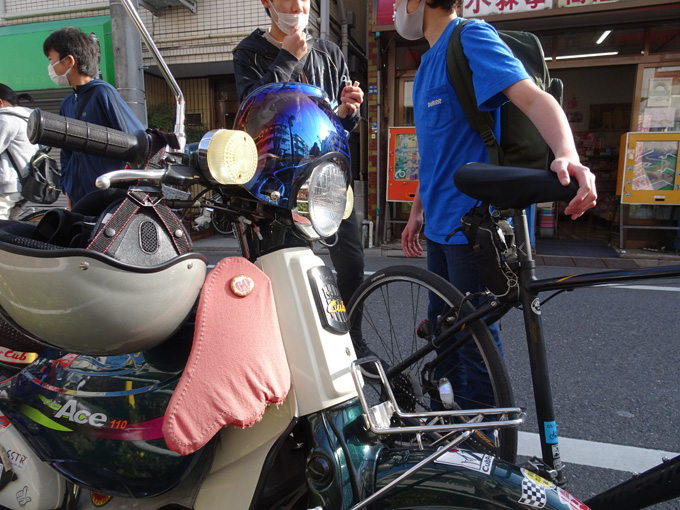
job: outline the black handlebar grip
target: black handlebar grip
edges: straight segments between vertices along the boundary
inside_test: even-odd
[[[137,167],[142,166],[148,158],[149,144],[146,132],[132,134],[90,123],[45,112],[36,108],[29,117],[27,131],[31,143],[44,145],[128,162]]]

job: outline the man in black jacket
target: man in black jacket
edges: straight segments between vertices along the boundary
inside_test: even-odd
[[[349,132],[355,129],[359,121],[359,108],[363,100],[363,93],[359,86],[352,86],[344,56],[339,47],[330,41],[312,38],[305,32],[310,10],[310,0],[260,0],[271,19],[271,25],[267,30],[257,29],[234,48],[234,68],[238,93],[241,101],[252,91],[259,87],[270,83],[291,81],[309,83],[323,89],[332,101],[338,101],[338,115],[345,130]],[[346,304],[363,279],[364,267],[364,256],[355,211],[341,223],[336,244],[328,249],[337,274],[338,286],[342,299]],[[359,329],[352,330],[352,338],[359,358],[370,354],[363,341]]]

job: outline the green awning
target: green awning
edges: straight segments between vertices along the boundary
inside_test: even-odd
[[[111,21],[110,16],[97,16],[64,20],[16,25],[0,27],[0,51],[2,55],[2,61],[0,65],[0,81],[16,91],[41,90],[59,88],[49,78],[47,70],[48,61],[43,52],[43,42],[52,32],[67,26],[77,27],[87,34],[93,32],[98,36],[102,54],[100,67],[104,80],[115,85],[114,80],[113,49],[111,37]]]

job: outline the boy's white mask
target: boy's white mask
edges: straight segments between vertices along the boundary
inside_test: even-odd
[[[67,70],[63,75],[58,75],[55,70],[54,67],[65,59],[65,58],[54,64],[48,64],[48,72],[49,76],[56,85],[62,87],[70,86],[67,76],[72,69],[72,67]]]
[[[290,34],[295,27],[297,27],[302,30],[307,26],[309,19],[309,14],[299,13],[300,14],[280,13],[273,7],[273,4],[270,0],[270,9],[276,14],[278,21],[272,19],[281,31],[286,34]]]
[[[403,0],[394,14],[394,22],[396,31],[405,39],[410,40],[417,40],[424,37],[423,27],[424,15],[424,11],[426,0],[422,0],[414,13],[408,14],[407,9],[408,0]]]

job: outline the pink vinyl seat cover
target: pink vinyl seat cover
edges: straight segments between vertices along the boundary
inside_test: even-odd
[[[208,275],[201,290],[192,349],[185,369],[170,401],[164,417],[162,431],[168,447],[185,456],[201,448],[223,427],[231,425],[243,428],[251,426],[261,419],[268,404],[281,404],[285,399],[292,384],[278,321],[270,280],[261,270],[244,258],[228,257],[220,261]]]

